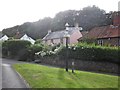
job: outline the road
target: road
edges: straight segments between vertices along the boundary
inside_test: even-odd
[[[21,78],[21,76],[13,69],[11,65],[18,63],[22,63],[21,64],[25,62],[16,61],[7,59],[1,59],[0,57],[0,60],[2,60],[1,67],[2,65],[2,88],[28,88],[28,86],[26,82],[25,82],[23,78]]]

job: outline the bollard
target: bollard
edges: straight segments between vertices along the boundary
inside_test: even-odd
[[[72,63],[72,73],[74,73],[74,60]]]

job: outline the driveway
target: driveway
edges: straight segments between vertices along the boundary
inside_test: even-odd
[[[11,65],[18,63],[22,63],[21,64],[25,62],[10,60],[12,59],[4,59],[0,58],[0,61],[2,61],[1,65],[2,69],[2,88],[28,88],[28,85],[27,84],[21,76],[13,69]]]

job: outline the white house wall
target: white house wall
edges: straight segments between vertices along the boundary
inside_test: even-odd
[[[33,45],[35,43],[35,39],[34,41],[31,37],[29,37],[25,34],[24,36],[19,39],[21,40],[25,40],[30,41]]]
[[[5,34],[1,39],[0,37],[0,41],[4,41],[9,39]]]

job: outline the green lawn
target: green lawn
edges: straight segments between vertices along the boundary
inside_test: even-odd
[[[17,64],[13,66],[23,77],[29,84],[32,88],[117,88],[118,86],[118,77],[116,76],[102,74],[94,73],[79,71],[76,70],[74,74],[69,71],[70,72],[65,72],[65,70],[60,68],[49,67],[41,65],[29,64]]]

